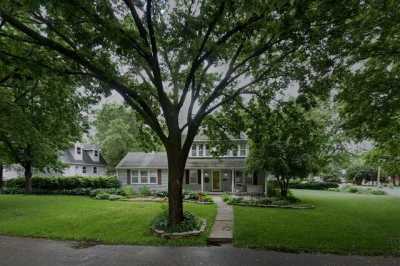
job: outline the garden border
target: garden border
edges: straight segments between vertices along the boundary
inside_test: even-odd
[[[203,218],[199,218],[202,222],[202,224],[199,230],[195,230],[191,231],[183,232],[170,233],[163,231],[165,230],[160,230],[153,227],[151,227],[151,229],[157,236],[168,239],[173,239],[187,237],[194,236],[198,236],[202,233],[205,232],[207,225],[207,220]]]

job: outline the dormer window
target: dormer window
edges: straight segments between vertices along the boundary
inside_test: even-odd
[[[98,157],[98,151],[96,149],[94,152],[94,156],[97,157]]]
[[[203,156],[204,154],[204,145],[200,144],[199,146],[198,144],[198,156]]]
[[[194,144],[192,146],[191,154],[192,156],[196,156],[197,154],[197,146],[198,145]]]
[[[76,152],[79,156],[81,153],[81,147],[77,147],[76,150]]]
[[[246,145],[245,143],[241,143],[239,147],[239,152],[240,156],[246,156]]]

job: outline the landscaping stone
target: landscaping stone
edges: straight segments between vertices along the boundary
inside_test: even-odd
[[[169,233],[164,231],[165,230],[161,230],[154,228],[152,228],[152,231],[157,235],[164,238],[173,239],[184,237],[197,236],[199,235],[206,230],[207,225],[207,221],[204,219],[200,219],[202,222],[202,224],[199,230],[195,230],[186,232]]]

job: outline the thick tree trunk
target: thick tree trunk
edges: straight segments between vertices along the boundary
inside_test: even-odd
[[[168,167],[168,188],[169,210],[169,225],[174,226],[178,224],[183,221],[183,211],[182,192],[182,188],[185,166],[187,157],[180,147],[176,145],[172,145],[167,147]]]
[[[0,192],[2,192],[3,186],[3,164],[0,164]]]
[[[28,193],[32,193],[32,163],[28,162],[23,165],[24,169],[25,183],[25,193],[30,194]]]

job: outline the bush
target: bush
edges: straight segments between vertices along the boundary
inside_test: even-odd
[[[112,194],[110,195],[109,195],[108,199],[112,201],[119,200],[125,197],[121,196],[122,195],[116,195]]]
[[[69,177],[59,176],[51,176],[47,177],[32,177],[32,190],[49,191],[56,191],[80,189],[87,188],[91,189],[104,188],[119,188],[120,186],[119,182],[117,178],[113,176],[73,176]],[[25,186],[25,178],[16,178],[18,179],[9,180],[6,184],[7,188],[18,188],[23,189]]]
[[[111,195],[105,192],[100,192],[102,193],[97,194],[95,198],[99,200],[107,200],[109,199]]]
[[[164,198],[168,197],[168,192],[166,191],[158,191],[153,194],[157,197]]]
[[[89,194],[91,197],[95,197],[99,194],[104,193],[116,195],[127,196],[123,190],[118,188],[110,188],[106,189],[96,189],[90,190]]]
[[[198,201],[201,202],[211,202],[209,203],[213,202],[212,198],[210,198],[212,197],[204,193],[198,193]]]
[[[226,193],[225,192],[222,196],[223,201],[226,202],[230,201],[230,200],[232,197],[230,194]]]
[[[171,233],[176,232],[187,232],[197,230],[199,230],[201,226],[201,223],[199,219],[193,214],[187,211],[183,213],[184,218],[183,222],[173,227],[169,225],[168,218],[168,214],[165,210],[164,212],[157,216],[154,220],[152,224],[152,227],[156,229],[163,230],[163,231]]]
[[[150,190],[147,186],[142,186],[144,187],[140,187],[139,190],[139,194],[142,196],[151,196],[151,194],[152,194]]]
[[[340,186],[336,183],[328,182],[307,182],[305,183],[290,183],[289,186],[290,188],[295,189],[301,189],[320,190],[325,190],[331,188],[337,188]]]
[[[199,195],[198,194],[198,193],[190,191],[186,191],[184,192],[183,193],[183,199],[186,200],[198,200]]]
[[[325,182],[330,183],[341,183],[341,181],[340,177],[336,176],[325,176],[323,178],[322,176],[322,180]]]
[[[133,187],[128,185],[129,186],[123,186],[121,189],[123,194],[120,194],[125,196],[128,197],[133,197],[136,193],[133,189]]]
[[[385,191],[376,189],[377,190],[371,190],[371,194],[376,195],[386,195],[386,192]]]

